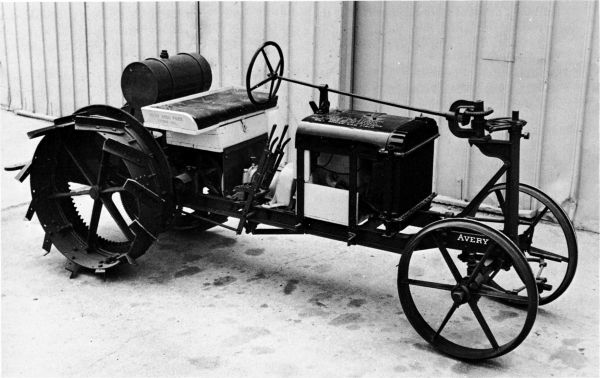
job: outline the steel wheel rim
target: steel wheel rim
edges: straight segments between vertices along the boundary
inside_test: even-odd
[[[539,305],[545,305],[555,300],[563,294],[569,286],[573,279],[576,271],[578,256],[578,252],[576,236],[573,225],[564,211],[557,203],[544,193],[534,187],[524,184],[519,184],[519,193],[528,195],[531,198],[537,201],[548,210],[557,221],[557,225],[562,231],[567,250],[566,257],[564,252],[557,254],[567,259],[564,274],[559,284],[552,289],[549,295],[544,295],[544,292],[540,293]],[[506,184],[502,183],[494,186],[490,189],[487,195],[480,202],[475,205],[475,213],[485,199],[497,192],[505,192],[506,188]],[[525,256],[533,258],[538,257],[540,255],[532,254],[530,250],[525,250]],[[539,270],[539,264],[534,268],[536,261],[529,262],[535,275],[537,270]],[[550,260],[546,260],[550,264],[556,263],[556,261]],[[478,219],[476,216],[471,219]],[[549,283],[554,284],[554,281]]]
[[[538,299],[536,286],[529,266],[521,255],[518,249],[508,238],[489,227],[474,221],[463,219],[436,221],[420,231],[411,241],[402,254],[398,270],[398,290],[402,307],[409,321],[420,335],[434,347],[444,353],[453,357],[466,360],[481,360],[500,356],[516,348],[526,337],[534,324],[537,311],[537,303]],[[439,326],[432,327],[422,315],[414,301],[408,277],[409,267],[414,250],[428,233],[452,227],[467,230],[476,230],[482,234],[494,238],[503,249],[510,257],[513,262],[513,268],[525,284],[527,288],[526,303],[527,310],[522,327],[516,336],[509,341],[501,344],[497,347],[483,348],[474,348],[460,345],[444,336],[444,329],[455,314],[454,303],[450,306],[450,309]],[[475,314],[476,322],[482,324]],[[447,269],[440,267],[434,267],[431,269]],[[463,303],[471,307],[470,301]],[[471,295],[476,296],[475,291]],[[476,310],[472,310],[474,315]]]
[[[76,264],[91,269],[105,269],[117,265],[124,259],[131,260],[138,257],[146,251],[162,228],[163,200],[154,192],[161,193],[160,171],[156,169],[157,165],[137,131],[127,125],[113,128],[109,132],[91,131],[87,124],[79,126],[76,119],[73,125],[58,128],[47,134],[39,144],[35,154],[31,174],[32,197],[39,220],[51,241],[63,255]],[[124,211],[115,205],[115,195],[128,192],[135,203],[135,219],[126,220]],[[99,229],[103,212],[122,233],[125,240],[112,240],[100,234]],[[86,222],[79,212],[81,200],[86,198],[93,202],[91,215]],[[149,192],[156,196],[156,203],[148,203]],[[108,120],[104,117],[92,118],[85,121],[97,119],[99,125]],[[84,186],[74,191],[71,183]]]

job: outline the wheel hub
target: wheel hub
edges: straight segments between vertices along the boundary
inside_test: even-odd
[[[96,200],[100,198],[100,187],[97,185],[95,185],[90,188],[89,196],[94,200]]]
[[[470,291],[466,286],[462,285],[459,285],[451,291],[451,297],[455,304],[460,305],[461,305],[468,302],[470,298]]]

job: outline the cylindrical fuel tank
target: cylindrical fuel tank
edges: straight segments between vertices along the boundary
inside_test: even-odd
[[[143,61],[131,63],[124,69],[121,79],[121,86],[123,95],[131,107],[136,108],[188,95],[205,91],[210,88],[212,80],[212,73],[209,63],[198,53],[180,53],[170,57],[165,49],[158,58],[149,58]]]

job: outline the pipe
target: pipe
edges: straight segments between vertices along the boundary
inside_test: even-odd
[[[42,120],[50,122],[54,122],[54,120],[59,117],[55,117],[38,113],[31,112],[26,110],[12,110],[14,113],[20,116]]]

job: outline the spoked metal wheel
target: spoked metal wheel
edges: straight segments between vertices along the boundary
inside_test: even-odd
[[[161,152],[150,134],[135,120],[113,108],[105,107],[88,107],[79,111],[58,127],[46,134],[36,150],[31,170],[31,187],[33,203],[40,222],[46,232],[46,239],[56,246],[59,251],[75,264],[92,269],[104,269],[114,266],[124,259],[131,261],[143,254],[166,225],[170,216],[171,197],[170,176]]]
[[[279,45],[272,41],[268,41],[263,44],[255,53],[250,61],[246,76],[246,87],[249,99],[254,104],[259,105],[271,103],[275,100],[275,97],[281,83],[281,77],[284,71],[284,62],[282,50]]]
[[[503,234],[479,222],[463,219],[447,219],[430,224],[413,237],[402,254],[398,272],[398,288],[401,304],[405,314],[417,332],[434,347],[444,353],[460,359],[477,360],[500,356],[517,347],[526,337],[532,328],[537,314],[538,296],[535,280],[529,266],[515,244]],[[517,309],[493,298],[501,298],[519,303],[523,305]],[[507,290],[498,289],[489,284],[494,280],[500,282]]]
[[[540,296],[539,304],[544,305],[558,298],[568,287],[572,281],[576,270],[578,253],[576,237],[574,227],[561,207],[547,195],[535,188],[521,183],[519,187],[520,197],[519,202],[521,210],[519,216],[519,245],[531,267],[536,279]],[[480,202],[475,204],[474,210],[470,216],[491,226],[502,231],[504,219],[504,206],[506,195],[506,185],[502,183],[494,186],[490,190],[487,197]],[[482,203],[493,203],[496,207],[487,206]],[[557,223],[551,225],[546,219]],[[547,227],[538,227],[544,223]]]

